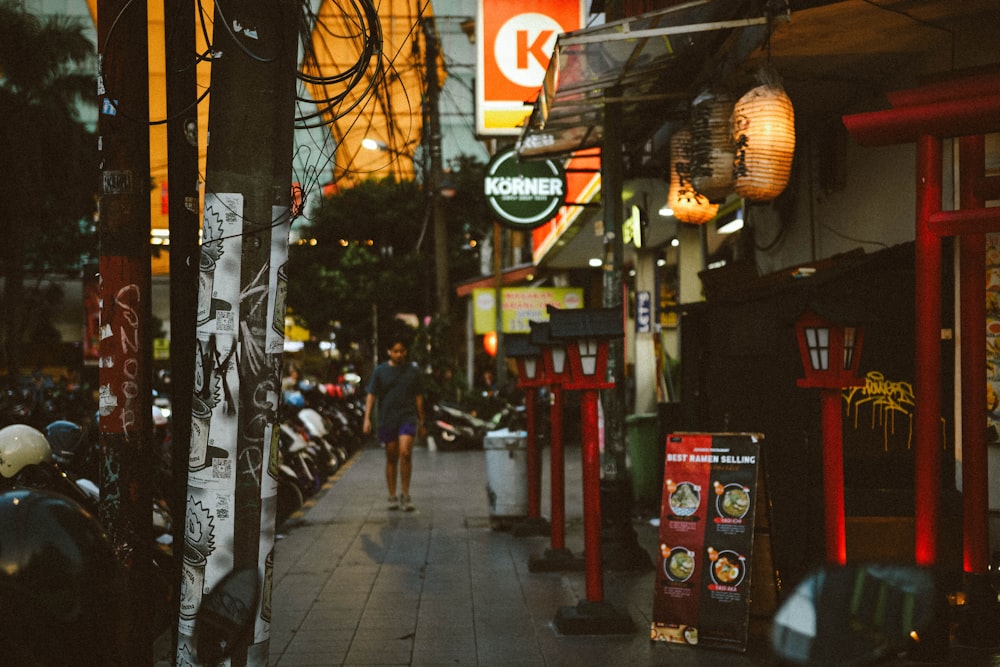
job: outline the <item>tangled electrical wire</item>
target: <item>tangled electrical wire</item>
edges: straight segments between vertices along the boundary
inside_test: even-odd
[[[295,130],[310,131],[308,143],[299,142],[292,160],[301,199],[305,200],[322,183],[361,173],[355,165],[356,156],[343,149],[347,133],[367,134],[378,118],[384,118],[387,144],[394,160],[411,149],[419,132],[413,124],[396,123],[397,114],[413,116],[419,114],[419,99],[411,104],[410,93],[402,83],[407,75],[417,76],[418,85],[423,85],[423,65],[416,39],[422,21],[430,12],[430,0],[410,0],[404,16],[380,15],[375,0],[300,0],[295,6],[299,49],[297,76]],[[234,26],[231,3],[217,0],[212,9],[199,0],[195,9],[202,47],[178,43],[172,35],[166,35],[168,67],[178,71],[211,62],[216,50],[213,41],[220,29],[228,31],[230,39],[250,58],[263,64],[275,58],[254,51]],[[210,87],[203,84],[196,98],[182,110],[160,119],[129,118],[127,110],[118,108],[116,91],[104,89],[104,95],[116,114],[131,121],[151,125],[163,125],[186,116],[210,96]],[[130,0],[119,10],[106,35],[99,67],[109,58],[113,59],[122,17],[137,7],[136,0]],[[395,43],[388,44],[382,21],[392,21]]]

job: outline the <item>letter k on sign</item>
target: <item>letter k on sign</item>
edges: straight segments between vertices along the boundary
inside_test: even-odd
[[[499,29],[494,46],[496,61],[503,75],[515,84],[531,88],[537,88],[542,84],[556,38],[563,30],[557,22],[550,17],[536,13],[526,13],[512,17]]]
[[[527,30],[517,30],[517,69],[523,69],[527,68],[529,64],[528,57],[529,53],[533,56],[536,62],[543,63],[547,66],[549,59],[549,53],[544,49],[544,45],[555,33],[550,30],[544,30],[540,32],[533,42],[528,43],[529,33]]]

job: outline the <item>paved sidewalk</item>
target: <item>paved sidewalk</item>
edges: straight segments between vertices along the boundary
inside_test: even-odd
[[[359,452],[285,529],[276,546],[269,664],[279,667],[350,665],[607,666],[630,665],[772,665],[764,639],[752,638],[746,655],[651,642],[648,637],[653,597],[653,569],[625,573],[604,570],[604,600],[627,612],[636,626],[630,635],[560,635],[552,622],[560,607],[573,607],[586,598],[585,572],[531,573],[528,569],[529,557],[542,555],[551,542],[547,536],[519,537],[491,528],[486,492],[486,457],[484,451],[438,452],[419,447],[414,452],[413,512],[389,511],[386,504],[382,449],[373,445]],[[566,454],[566,548],[582,558],[583,539],[579,448],[569,448]],[[656,530],[646,522],[635,522],[640,543],[652,556],[656,547]],[[542,515],[549,517],[547,473],[542,486]]]

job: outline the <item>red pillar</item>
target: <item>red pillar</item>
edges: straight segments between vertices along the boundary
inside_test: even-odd
[[[964,572],[986,575],[989,567],[988,520],[988,458],[985,428],[987,421],[986,398],[986,343],[985,234],[967,234],[960,237],[960,274],[962,410],[962,463]],[[983,135],[962,137],[959,141],[960,157],[960,209],[983,208],[984,202],[974,194],[976,183],[985,176],[985,148]]]
[[[941,239],[929,229],[929,217],[941,210],[942,180],[942,142],[940,138],[922,134],[917,140],[917,214],[915,236],[915,378],[914,387],[916,399],[915,411],[915,561],[919,566],[936,564],[941,480],[941,371],[942,367],[940,333],[941,325],[941,292],[942,248]]]
[[[583,503],[584,515],[584,533],[586,597],[588,602],[604,602],[601,540],[600,463],[598,419],[598,409],[599,391],[595,389],[585,389],[580,392],[581,400]]]
[[[846,565],[846,544],[842,429],[841,406],[841,389],[821,389],[821,396],[823,435],[823,475],[825,506],[825,531],[826,559],[829,564]]]
[[[537,439],[536,416],[536,403],[537,390],[533,387],[525,388],[526,420],[526,461],[528,480],[528,519],[539,519],[541,515],[540,508],[540,463]]]
[[[563,409],[562,386],[554,383],[551,387],[552,399],[550,411],[550,460],[551,548],[553,552],[565,549],[565,469],[562,416]]]

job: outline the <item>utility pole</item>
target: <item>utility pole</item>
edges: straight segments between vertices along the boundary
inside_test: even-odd
[[[430,161],[430,177],[428,186],[431,190],[433,213],[436,302],[437,306],[436,313],[440,316],[450,315],[450,290],[447,227],[441,192],[443,169],[439,102],[440,92],[440,82],[438,76],[439,45],[435,22],[432,17],[422,19],[422,28],[425,35],[425,42],[427,77],[427,126]]]
[[[298,14],[299,3],[289,0],[261,3],[250,0],[233,0],[215,8],[208,160],[199,279],[195,363],[184,544],[175,549],[184,554],[177,663],[193,662],[194,621],[203,595],[231,571],[249,568],[261,575],[262,593],[250,647],[236,647],[230,665],[267,665],[271,612],[270,601],[275,521],[277,414],[284,340],[285,282],[290,221]]]
[[[99,519],[108,532],[125,573],[125,588],[120,610],[122,631],[114,645],[111,665],[145,665],[153,662],[153,639],[148,618],[149,594],[147,584],[151,570],[152,538],[149,443],[152,435],[151,362],[151,294],[148,96],[147,5],[123,0],[99,0],[97,13],[99,68],[98,92],[101,186],[99,202],[100,224],[100,290],[101,298],[99,387],[99,439],[101,460]]]
[[[606,564],[612,569],[630,569],[647,568],[651,565],[648,554],[639,545],[635,531],[631,524],[632,493],[626,465],[626,441],[624,411],[625,367],[624,340],[614,342],[609,348],[608,373],[615,387],[601,391],[605,426],[604,474],[601,483],[603,527],[602,548]],[[601,152],[601,196],[603,207],[605,256],[602,306],[620,309],[624,320],[624,247],[622,233],[624,218],[622,199],[623,182],[622,115],[620,102],[606,102],[604,110],[604,137]],[[608,21],[622,19],[622,0],[608,0],[604,6]],[[610,96],[621,98],[613,91],[609,91]]]
[[[169,199],[168,206],[170,240],[169,253],[170,287],[170,356],[171,406],[175,416],[171,424],[171,488],[167,489],[169,505],[175,512],[172,535],[174,544],[183,545],[185,525],[180,513],[186,502],[188,456],[191,428],[190,419],[194,378],[195,335],[199,262],[198,129],[196,36],[194,6],[186,0],[164,0],[165,57]],[[172,559],[171,583],[180,589],[180,558]],[[177,617],[179,601],[175,595],[172,617]]]

